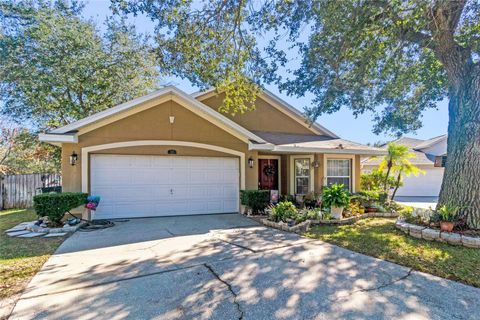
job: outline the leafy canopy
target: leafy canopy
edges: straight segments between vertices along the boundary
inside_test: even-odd
[[[81,18],[83,6],[76,1],[18,1],[6,0],[0,2],[0,99],[2,100],[1,113],[18,122],[29,121],[32,125],[41,129],[60,126],[144,94],[157,87],[159,74],[154,53],[152,53],[146,37],[136,33],[135,28],[129,25],[122,19],[108,19],[105,23],[106,30],[102,35],[94,23]]]
[[[347,106],[356,115],[373,111],[376,122],[374,132],[390,132],[398,134],[418,129],[421,125],[421,114],[423,110],[436,107],[436,102],[446,97],[448,88],[457,85],[471,67],[477,65],[480,52],[480,3],[475,0],[466,1],[424,0],[408,1],[358,0],[318,0],[300,1],[280,0],[264,1],[232,0],[192,1],[111,0],[113,9],[121,13],[145,14],[156,23],[157,54],[162,66],[176,75],[186,78],[203,88],[211,86],[227,91],[223,111],[233,113],[250,109],[254,95],[264,83],[275,83],[288,93],[302,96],[311,92],[314,96],[313,105],[306,108],[306,114],[312,121],[323,113],[332,113]],[[285,79],[278,75],[280,70],[285,70],[290,74]],[[288,51],[292,48],[297,51],[292,55]]]

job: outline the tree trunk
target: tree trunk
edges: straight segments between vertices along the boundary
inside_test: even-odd
[[[480,72],[473,66],[471,72],[459,83],[450,89],[447,159],[441,191],[437,208],[442,204],[449,203],[462,207],[462,214],[466,216],[469,227],[477,229],[480,229]]]
[[[399,171],[396,183],[395,188],[392,194],[391,199],[393,201],[400,184],[401,180],[402,171]]]
[[[389,159],[387,165],[387,170],[384,183],[384,191],[387,192],[388,192],[388,180],[393,164],[393,163],[391,159]]]

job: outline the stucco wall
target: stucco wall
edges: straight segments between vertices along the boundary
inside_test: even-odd
[[[313,134],[313,132],[300,123],[275,108],[260,98],[257,98],[254,111],[250,111],[243,114],[238,113],[233,116],[229,114],[224,114],[224,115],[237,123],[247,129],[253,131],[284,132],[302,134]],[[222,104],[224,96],[223,94],[219,94],[200,101],[217,111]]]
[[[249,152],[247,143],[237,138],[173,101],[169,101],[81,135],[78,144],[62,144],[62,163],[63,187],[65,191],[81,191],[81,148],[89,146],[118,142],[141,140],[171,140],[195,142],[218,146],[239,151],[245,153],[245,162],[252,156],[256,158],[257,152]],[[190,147],[141,146],[98,151],[93,153],[138,154],[167,155],[167,149],[177,149],[177,155],[196,156],[233,156],[228,154]],[[258,173],[256,168],[257,162],[255,162],[255,167],[251,169],[245,164],[246,188],[257,188]],[[78,164],[72,167],[69,163],[69,156],[74,151],[79,155]],[[169,119],[171,115],[175,116],[174,124],[170,124]]]

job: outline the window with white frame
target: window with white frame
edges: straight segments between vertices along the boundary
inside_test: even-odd
[[[295,174],[295,194],[300,195],[304,195],[309,192],[310,178],[310,159],[306,158],[298,158],[294,160]]]
[[[327,186],[334,184],[343,184],[345,189],[352,191],[351,178],[351,159],[327,159],[327,171],[326,180]]]

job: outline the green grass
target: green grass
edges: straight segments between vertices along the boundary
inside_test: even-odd
[[[20,238],[10,237],[5,234],[5,230],[7,230],[22,222],[36,220],[36,213],[32,210],[18,210],[12,210],[0,211],[0,299],[14,295],[21,292],[28,282],[38,271],[50,256],[63,241],[65,237],[55,238]]]
[[[468,284],[473,286],[480,287],[480,249],[467,248],[459,246],[454,246],[443,243],[427,241],[413,238],[396,229],[394,225],[395,219],[379,218],[361,220],[352,225],[338,226],[328,226],[324,225],[315,227],[305,234],[306,236],[322,240],[354,251],[409,267],[416,270]]]

